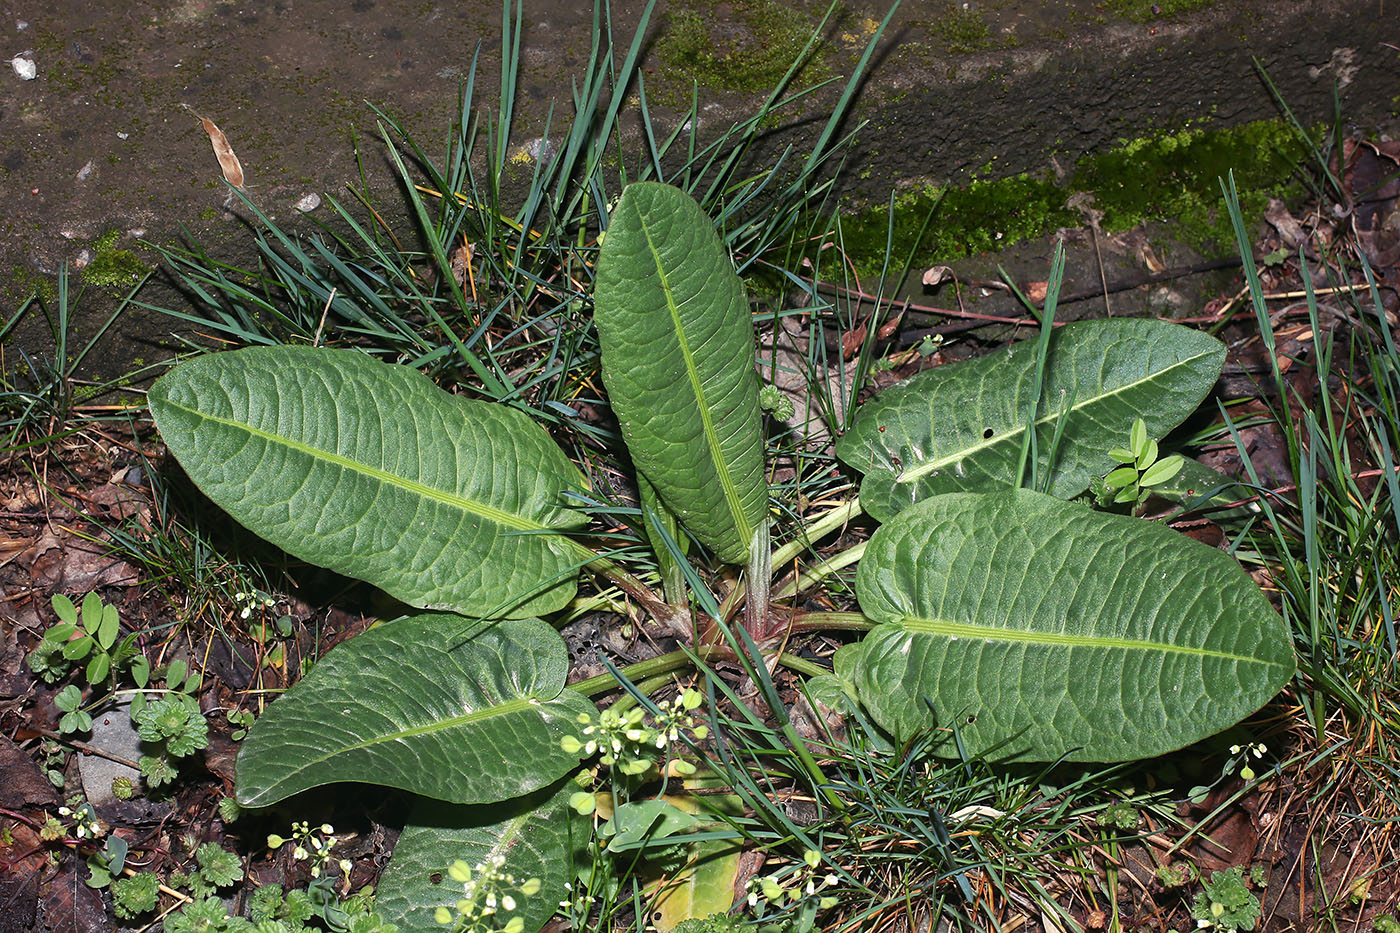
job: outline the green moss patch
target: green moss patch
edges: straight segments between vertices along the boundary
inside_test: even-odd
[[[133,251],[120,248],[116,245],[121,236],[120,231],[112,230],[99,237],[92,245],[94,257],[91,263],[82,270],[82,277],[85,284],[106,288],[129,288],[151,269]]]
[[[1107,231],[1126,230],[1146,221],[1165,221],[1177,237],[1198,248],[1224,248],[1234,243],[1230,223],[1223,209],[1219,179],[1233,172],[1246,218],[1260,215],[1270,196],[1287,197],[1301,193],[1300,183],[1291,177],[1295,166],[1306,156],[1306,147],[1293,130],[1278,121],[1262,121],[1224,130],[1188,130],[1136,140],[1107,153],[1081,161],[1071,180],[1072,189],[1093,192]]]
[[[1104,8],[1111,14],[1139,22],[1146,22],[1153,19],[1162,18],[1195,11],[1212,5],[1215,0],[1107,0]]]
[[[896,198],[892,241],[896,257],[906,254],[925,216],[942,195],[917,254],[946,262],[1048,234],[1061,227],[1083,225],[1083,216],[1065,205],[1076,190],[1093,194],[1095,209],[1103,212],[1102,228],[1108,232],[1123,231],[1148,221],[1166,223],[1170,235],[1202,252],[1232,249],[1233,238],[1218,180],[1233,170],[1246,218],[1259,216],[1270,197],[1296,197],[1304,192],[1293,171],[1305,156],[1306,146],[1289,127],[1277,121],[1262,121],[1233,128],[1162,133],[1126,142],[1109,152],[1081,159],[1068,181],[1060,184],[1045,177],[1024,174],[997,180],[977,180],[967,186],[945,190],[929,186]],[[886,206],[876,206],[842,219],[844,247],[863,273],[878,272],[884,256],[890,219]]]
[[[969,53],[986,50],[994,46],[991,30],[980,10],[946,1],[941,15],[930,24],[930,30],[940,41],[949,52]]]
[[[688,0],[672,9],[667,29],[658,40],[655,54],[673,72],[666,77],[673,82],[682,78],[687,91],[693,81],[705,88],[755,92],[768,90],[782,78],[794,61],[801,57],[819,21],[778,0],[733,0],[726,4],[726,16],[716,16],[716,3]],[[819,41],[808,55],[799,78],[807,83],[824,78],[828,70],[824,63],[825,42]]]

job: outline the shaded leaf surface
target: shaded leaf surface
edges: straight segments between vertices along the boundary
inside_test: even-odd
[[[756,527],[765,515],[767,500],[753,330],[746,293],[708,216],[684,191],[658,182],[628,185],[614,212],[600,253],[595,290],[595,319],[601,344],[604,380],[634,463],[685,527],[726,561],[744,562]]]
[[[880,622],[855,655],[858,697],[879,724],[901,738],[928,726],[958,724],[969,751],[1033,759],[1120,760],[1165,753],[1218,732],[1255,710],[1279,691],[1295,668],[1286,628],[1263,595],[1231,557],[1153,523],[1107,514],[1023,489],[996,493],[943,495],[911,507],[874,533],[860,565],[856,587],[864,614]],[[939,720],[932,720],[923,698],[932,700]]]
[[[444,614],[424,614],[372,629],[335,648],[256,721],[237,760],[238,800],[246,806],[266,806],[311,787],[343,781],[372,782],[455,803],[480,803],[514,798],[550,783],[577,765],[578,757],[561,750],[560,738],[578,729],[577,714],[596,710],[583,696],[564,688],[568,670],[566,645],[554,629],[538,619],[498,622],[463,643],[462,634],[471,621]]]
[[[688,856],[684,866],[663,878],[649,917],[659,933],[667,933],[686,920],[727,912],[734,905],[736,884],[743,841],[713,838],[687,844]],[[736,815],[743,813],[743,800],[736,795],[723,795],[701,798],[688,795],[667,795],[664,799],[681,810],[699,815],[720,812]],[[706,829],[725,829],[727,824],[715,820],[707,825]]]
[[[199,488],[250,530],[297,557],[371,583],[410,605],[480,615],[524,616],[560,608],[573,596],[578,555],[557,532],[579,527],[586,519],[567,507],[563,490],[583,488],[583,478],[538,424],[509,407],[451,396],[413,369],[379,363],[356,351],[297,347],[261,347],[205,356],[183,364],[153,384],[148,403],[166,444]],[[521,603],[514,596],[535,593]]]
[[[1014,484],[1034,389],[1037,341],[1027,340],[983,357],[931,369],[879,394],[860,409],[851,430],[835,445],[838,458],[865,474],[860,491],[861,505],[875,518],[884,522],[913,503],[940,493],[985,490]],[[1049,475],[1048,492],[1063,499],[1076,495],[1118,462],[1107,451],[1127,442],[1134,420],[1143,417],[1150,435],[1161,437],[1190,415],[1213,386],[1223,365],[1225,348],[1218,340],[1192,329],[1150,320],[1123,319],[1078,322],[1056,330],[1050,343],[1036,431],[1040,476]],[[1057,422],[1063,419],[1063,433],[1055,449]]]
[[[505,917],[521,916],[525,931],[538,931],[556,911],[558,903],[568,895],[565,886],[574,873],[576,857],[588,839],[589,825],[566,804],[571,793],[579,788],[571,780],[565,780],[519,800],[479,806],[463,806],[425,800],[415,808],[394,849],[391,862],[381,879],[375,901],[376,911],[402,933],[441,933],[445,928],[435,922],[433,914],[438,906],[451,908],[464,894],[463,886],[447,876],[448,867],[458,858],[473,868],[500,855],[506,860],[501,870],[514,876],[518,885],[533,877],[541,881],[540,891],[529,898],[516,894],[517,910]]]

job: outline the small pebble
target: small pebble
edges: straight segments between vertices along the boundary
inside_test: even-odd
[[[34,80],[37,74],[37,67],[33,61],[20,55],[9,60],[13,70],[20,78],[27,81]]]
[[[322,201],[321,197],[314,192],[303,197],[295,203],[294,207],[298,212],[307,213],[312,211],[319,207]]]
[[[78,172],[76,177],[78,181],[86,181],[92,174],[94,167],[93,159],[89,159]]]

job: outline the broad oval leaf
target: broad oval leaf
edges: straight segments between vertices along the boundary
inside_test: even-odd
[[[568,806],[568,798],[579,787],[568,779],[517,800],[478,806],[462,806],[423,800],[413,811],[396,844],[390,862],[376,890],[375,910],[385,921],[396,924],[400,933],[440,933],[447,928],[435,922],[434,913],[439,906],[455,911],[455,904],[464,897],[464,885],[449,878],[448,868],[459,859],[474,870],[498,857],[505,859],[499,870],[514,876],[517,887],[532,878],[540,880],[540,891],[527,897],[514,893],[518,908],[504,918],[519,916],[527,933],[539,930],[555,913],[580,862],[591,832],[587,822]]]
[[[1218,732],[1252,712],[1277,693],[1295,669],[1287,629],[1260,591],[1231,557],[1157,524],[1106,513],[1023,489],[996,493],[944,495],[911,506],[873,534],[858,569],[857,590],[863,613],[880,623],[857,653],[857,693],[875,721],[901,739],[929,726],[957,727],[969,752],[1036,760],[1120,761],[1165,753]]]
[[[766,513],[767,499],[753,329],[746,294],[708,215],[687,193],[668,185],[645,181],[628,186],[613,213],[599,257],[595,288],[595,319],[601,346],[603,380],[635,465],[687,529],[721,558],[734,563],[746,560],[755,529]]]
[[[563,752],[560,739],[578,729],[576,716],[596,710],[582,695],[564,688],[568,670],[567,650],[556,630],[538,619],[502,621],[464,640],[463,631],[478,623],[445,614],[423,614],[374,628],[336,647],[256,721],[239,754],[236,771],[238,800],[246,806],[264,807],[308,788],[345,781],[374,783],[456,803],[493,802],[521,796],[554,781],[578,764],[579,755]]]
[[[526,616],[561,608],[575,593],[577,549],[558,532],[578,527],[587,519],[567,507],[564,490],[583,488],[583,477],[537,423],[510,407],[451,396],[414,369],[374,361],[358,351],[269,346],[210,355],[180,365],[152,385],[148,403],[164,441],[198,487],[250,530],[299,558],[372,583],[411,606],[452,610],[473,616]]]
[[[983,357],[933,368],[880,393],[860,409],[850,431],[839,440],[834,451],[842,461],[865,474],[860,491],[861,506],[877,520],[886,521],[913,503],[943,492],[990,490],[1015,484],[1034,388],[1037,341],[1027,340]],[[1048,492],[1063,499],[1076,496],[1118,462],[1108,451],[1129,441],[1135,419],[1142,417],[1149,434],[1161,437],[1191,415],[1214,384],[1223,366],[1225,349],[1219,341],[1194,329],[1150,320],[1118,319],[1071,323],[1053,332],[1035,425],[1040,475],[1049,475]]]

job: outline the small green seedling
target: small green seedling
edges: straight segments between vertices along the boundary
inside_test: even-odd
[[[1214,872],[1202,891],[1196,895],[1191,912],[1201,929],[1207,928],[1229,933],[1239,930],[1254,930],[1261,913],[1261,903],[1250,889],[1242,868],[1238,866],[1227,870]],[[1251,881],[1256,880],[1256,874],[1251,872]]]
[[[207,723],[194,697],[171,689],[161,698],[153,702],[132,705],[131,716],[142,740],[152,747],[153,754],[143,754],[138,761],[142,775],[149,786],[156,787],[173,781],[177,772],[175,760],[191,756],[209,745]]]
[[[90,731],[92,727],[91,715],[82,708],[82,694],[75,685],[68,684],[54,698],[55,705],[64,713],[59,722],[59,732],[65,734]]]
[[[1158,441],[1148,437],[1146,425],[1142,418],[1137,418],[1132,427],[1129,448],[1113,448],[1108,454],[1123,465],[1104,476],[1097,496],[1101,505],[1133,503],[1138,506],[1148,498],[1153,487],[1162,485],[1174,477],[1182,468],[1185,462],[1181,454],[1159,459]]]
[[[251,711],[236,709],[228,709],[225,714],[227,721],[232,728],[230,738],[234,741],[239,741],[246,736],[254,721],[254,715]]]
[[[138,687],[144,687],[149,678],[149,661],[140,652],[134,632],[117,642],[121,622],[116,606],[106,605],[94,591],[83,598],[80,611],[67,596],[55,593],[50,602],[60,621],[46,631],[39,645],[28,657],[29,667],[46,682],[53,683],[61,679],[75,666],[85,664],[84,675],[88,684],[95,686],[112,681],[123,668],[129,669],[133,680]]]

